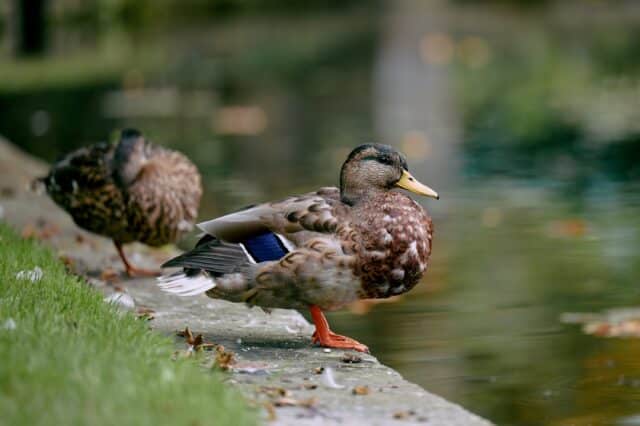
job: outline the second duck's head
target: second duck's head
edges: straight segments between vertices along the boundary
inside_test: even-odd
[[[357,147],[350,153],[342,167],[340,177],[340,188],[342,200],[349,204],[354,204],[361,200],[381,192],[388,191],[396,187],[402,188],[418,194],[438,199],[438,194],[432,189],[416,180],[409,172],[405,157],[390,146],[378,144],[365,144]]]
[[[142,133],[134,129],[125,129],[121,131],[120,139],[115,150],[113,158],[113,164],[115,172],[115,176],[119,184],[127,186],[134,181],[141,169],[147,163],[147,157],[146,142]]]

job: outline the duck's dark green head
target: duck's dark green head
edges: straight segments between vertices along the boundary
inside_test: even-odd
[[[359,200],[369,195],[399,187],[418,194],[438,199],[438,194],[432,189],[416,180],[409,172],[407,162],[403,155],[388,145],[374,144],[365,144],[357,147],[350,153],[342,167],[340,177],[340,187],[342,200],[350,204],[354,204]]]

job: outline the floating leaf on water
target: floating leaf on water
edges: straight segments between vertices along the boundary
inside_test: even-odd
[[[37,265],[34,269],[30,270],[23,270],[18,272],[15,277],[20,280],[27,280],[33,282],[37,282],[41,280],[43,276],[43,270]]]
[[[321,378],[323,385],[329,388],[334,389],[341,389],[345,387],[344,385],[341,385],[335,382],[334,373],[332,368],[327,367],[324,370]]]
[[[589,227],[586,221],[580,218],[571,218],[567,219],[553,221],[548,224],[547,230],[548,236],[559,238],[576,238],[585,236],[589,231]]]
[[[640,337],[640,309],[634,308],[616,308],[602,314],[588,313],[567,313],[562,315],[561,320],[566,323],[583,323],[583,331],[587,334],[603,337]]]

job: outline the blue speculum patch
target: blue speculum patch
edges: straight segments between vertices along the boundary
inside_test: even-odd
[[[278,260],[286,255],[288,252],[281,241],[277,238],[275,234],[271,232],[267,232],[253,237],[243,241],[243,243],[248,252],[256,262],[260,262]]]

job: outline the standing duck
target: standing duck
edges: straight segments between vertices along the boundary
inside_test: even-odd
[[[322,311],[335,310],[359,299],[384,298],[407,292],[416,285],[426,270],[431,250],[433,226],[427,212],[408,196],[392,189],[399,188],[437,199],[437,193],[419,182],[409,173],[405,157],[387,145],[366,144],[354,149],[343,164],[340,176],[340,188],[326,187],[312,193],[258,205],[196,225],[206,233],[194,249],[165,263],[162,267],[182,267],[182,271],[160,277],[159,286],[166,291],[183,296],[205,293],[210,297],[266,308],[309,309],[316,328],[312,341],[326,347],[369,351],[366,346],[350,338],[333,333]]]
[[[40,179],[44,184],[49,195],[57,204],[69,213],[77,225],[87,230],[112,239],[129,276],[156,274],[152,271],[137,268],[128,261],[122,249],[123,244],[136,241],[152,246],[159,246],[176,241],[183,233],[191,229],[196,218],[202,191],[200,175],[195,165],[181,153],[156,146],[146,140],[138,130],[127,129],[122,131],[119,142],[115,144],[100,143],[81,148],[66,155],[53,165],[48,175]]]

